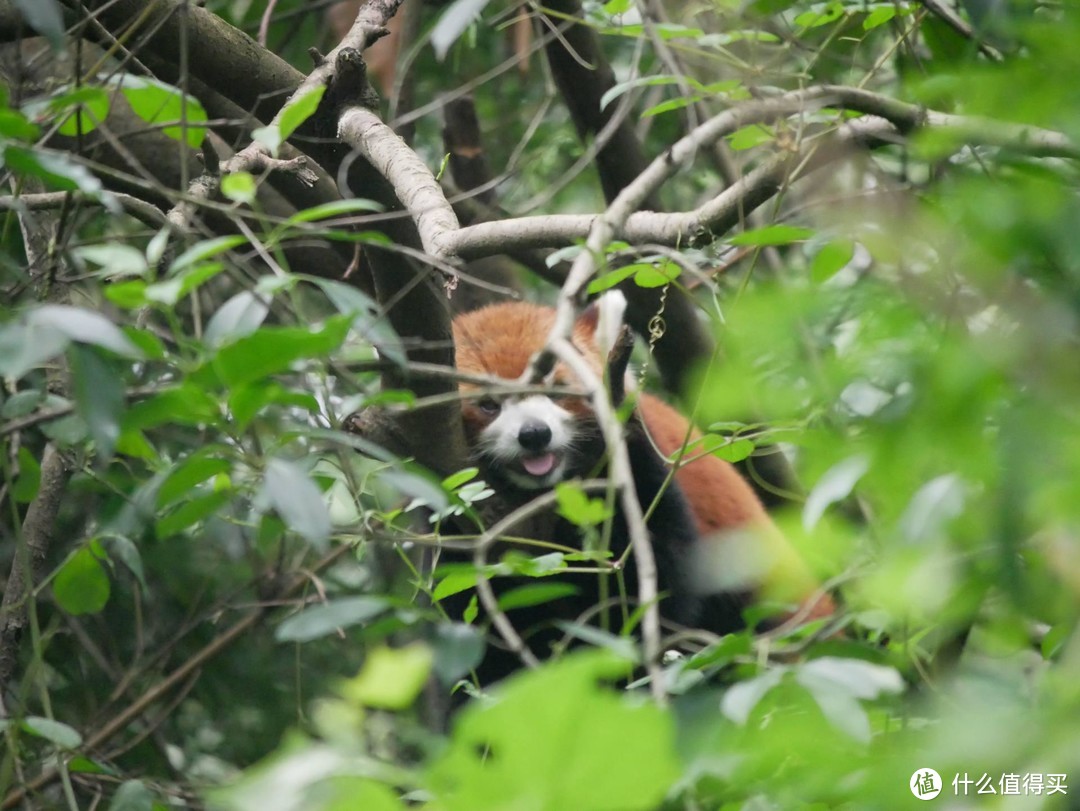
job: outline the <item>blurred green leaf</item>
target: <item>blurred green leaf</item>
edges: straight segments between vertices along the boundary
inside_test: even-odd
[[[111,591],[110,578],[99,560],[103,552],[99,543],[95,542],[78,550],[62,565],[52,583],[53,591],[57,603],[62,610],[74,616],[97,613],[102,610],[108,601]]]
[[[114,795],[109,806],[109,811],[151,811],[154,807],[154,793],[140,780],[128,780],[121,784]]]
[[[275,629],[275,639],[279,642],[307,642],[371,620],[389,609],[389,604],[384,598],[362,597],[341,598],[310,606],[286,619]]]
[[[291,99],[280,112],[278,119],[281,140],[287,140],[299,126],[314,114],[326,90],[326,85],[319,84],[311,88],[298,97]]]
[[[61,7],[57,0],[14,0],[14,4],[29,27],[47,39],[54,52],[62,49],[65,37],[65,27],[61,11]]]
[[[808,496],[803,511],[803,526],[809,530],[815,526],[829,506],[846,498],[852,491],[855,485],[869,469],[869,460],[862,456],[853,456],[837,464],[821,477]]]
[[[379,647],[370,652],[359,674],[342,685],[341,690],[343,696],[352,702],[379,709],[402,710],[411,706],[423,688],[431,671],[433,656],[431,649],[422,643],[415,643],[402,648]]]
[[[123,382],[112,366],[103,360],[96,351],[79,345],[73,345],[69,351],[73,394],[80,415],[88,426],[90,434],[94,441],[98,458],[105,460],[111,456],[121,432],[120,422],[125,406],[125,391]]]
[[[72,750],[80,746],[82,742],[82,737],[77,731],[67,724],[43,717],[37,716],[29,716],[22,720],[21,726],[27,733],[46,740],[63,749]]]
[[[311,543],[322,546],[331,533],[331,524],[328,510],[322,493],[303,469],[294,463],[280,458],[270,459],[265,472],[263,492],[268,501],[289,528],[298,533]]]
[[[193,150],[200,147],[206,135],[207,114],[201,103],[193,96],[184,94],[181,90],[152,78],[127,74],[118,79],[120,90],[136,115],[148,124],[161,124],[169,121],[170,126],[162,126],[161,131],[168,137],[186,142]]]
[[[448,749],[429,771],[429,784],[447,811],[501,809],[526,806],[537,811],[562,811],[573,808],[620,811],[657,808],[679,774],[671,717],[652,704],[636,702],[599,684],[600,680],[626,675],[627,665],[608,654],[593,652],[568,657],[539,671],[521,674],[502,685],[497,703],[470,705],[460,714]]]
[[[808,239],[815,235],[815,230],[803,227],[786,225],[771,225],[745,231],[729,239],[730,244],[737,245],[769,246],[784,245]]]

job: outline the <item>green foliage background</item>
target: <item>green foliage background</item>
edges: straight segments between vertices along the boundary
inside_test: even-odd
[[[1080,203],[1076,162],[977,145],[927,129],[903,144],[833,165],[786,191],[755,225],[798,225],[682,252],[690,264],[725,270],[698,293],[724,355],[706,374],[694,417],[732,440],[785,443],[805,490],[776,519],[842,601],[841,636],[813,624],[770,639],[734,633],[666,664],[671,704],[658,708],[631,674],[632,636],[591,636],[591,645],[505,684],[497,703],[475,698],[443,734],[424,719],[422,688],[431,673],[446,690],[469,672],[481,650],[480,631],[442,616],[437,600],[476,581],[476,572],[424,575],[402,539],[430,544],[439,527],[413,521],[425,506],[447,516],[484,496],[468,476],[441,483],[414,467],[354,453],[358,441],[334,429],[358,406],[379,401],[373,346],[389,357],[401,351],[361,292],[293,269],[253,271],[247,236],[195,240],[156,274],[165,239],[114,212],[99,179],[75,158],[41,143],[79,105],[108,104],[105,90],[91,86],[40,100],[4,99],[0,122],[5,174],[13,185],[75,191],[106,206],[73,209],[57,251],[72,270],[67,303],[49,303],[29,283],[16,210],[8,210],[0,240],[5,309],[0,326],[4,568],[21,552],[19,528],[36,494],[47,441],[75,459],[45,583],[36,583],[18,680],[5,698],[0,786],[7,792],[62,763],[60,788],[38,791],[30,807],[182,808],[277,809],[404,809],[895,808],[917,803],[907,787],[916,769],[936,768],[952,796],[952,776],[991,777],[996,796],[970,794],[960,807],[1071,808],[1076,792],[1002,797],[1004,775],[1080,775],[1080,460],[1078,346],[1080,307]],[[943,111],[1052,128],[1080,143],[1080,21],[1069,3],[962,4],[958,12],[1003,59],[994,61],[919,4],[820,2],[691,3],[655,36],[691,65],[679,82],[657,80],[634,105],[651,155],[672,142],[689,95],[713,110],[763,86],[788,89],[824,82],[862,85]],[[514,173],[503,200],[511,210],[553,186],[582,153],[571,126],[536,69],[476,87],[478,117],[491,137],[489,161]],[[432,100],[506,56],[494,3],[438,63],[428,48],[417,56],[415,97]],[[660,77],[668,70],[626,3],[587,6],[620,71],[643,49],[642,75]],[[223,637],[227,644],[167,690],[120,740],[89,746],[112,717]],[[296,65],[320,34],[317,16],[282,0],[269,42]],[[728,143],[747,168],[785,146],[789,123],[740,131]],[[597,211],[603,199],[587,173],[561,186],[542,211]],[[149,120],[175,121],[175,90],[149,83],[124,95]],[[267,225],[256,240],[279,259],[282,242],[327,230],[301,217]],[[705,166],[664,191],[672,208],[685,208],[721,179]],[[208,2],[210,9],[249,31],[258,26],[259,4]],[[420,118],[416,145],[432,168],[441,161],[434,118]],[[567,562],[557,556],[515,564],[540,585]],[[189,99],[184,136],[198,136],[207,116]],[[69,397],[51,387],[58,357],[71,372]]]

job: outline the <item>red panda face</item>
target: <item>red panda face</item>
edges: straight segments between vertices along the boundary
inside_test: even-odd
[[[500,487],[529,492],[547,489],[568,478],[594,473],[605,455],[595,417],[585,397],[555,397],[539,394],[476,397],[476,385],[462,384],[463,414],[469,447],[484,479]],[[457,368],[464,373],[488,376],[511,383],[520,382],[533,355],[542,348],[554,324],[554,309],[517,302],[494,305],[457,316],[453,324]],[[599,372],[601,368],[593,337],[596,324],[584,321],[575,326],[574,341]],[[556,386],[573,386],[579,382],[559,363],[546,383]]]
[[[466,407],[466,421],[472,423],[470,441],[477,459],[486,470],[520,489],[527,490],[547,489],[565,478],[574,466],[571,459],[578,427],[574,414],[545,395],[510,396],[500,401],[490,396],[482,398],[471,408]],[[479,424],[474,412],[480,412]]]

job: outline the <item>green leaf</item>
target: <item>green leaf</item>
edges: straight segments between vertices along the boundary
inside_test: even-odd
[[[592,652],[565,657],[536,671],[519,674],[501,685],[498,702],[469,704],[459,715],[449,747],[428,771],[428,781],[445,811],[490,811],[524,807],[534,811],[568,811],[576,808],[591,811],[644,811],[659,808],[681,771],[675,750],[674,723],[666,710],[601,685],[600,681],[628,674],[628,665],[608,653]]]
[[[640,288],[659,288],[676,280],[682,272],[681,268],[673,262],[664,261],[662,262],[645,264],[644,266],[639,266],[634,275],[634,283]]]
[[[69,340],[97,346],[123,356],[136,359],[142,359],[142,353],[127,337],[123,332],[104,316],[97,312],[65,305],[43,305],[30,311],[25,318],[25,322],[30,331],[29,340],[41,339],[41,333],[46,332],[58,333]]]
[[[275,381],[260,382],[244,385],[234,389],[228,400],[228,407],[233,423],[238,430],[245,430],[258,413],[271,404],[302,408],[313,414],[320,414],[319,402],[310,393],[286,389]]]
[[[98,556],[102,551],[99,543],[94,542],[78,550],[63,564],[52,583],[55,599],[61,610],[72,615],[79,615],[96,613],[102,610],[108,601],[111,589],[109,577],[101,563]]]
[[[821,478],[811,491],[804,506],[802,522],[805,529],[810,530],[815,526],[829,506],[848,497],[858,480],[869,470],[869,460],[863,455],[848,458],[830,468]]]
[[[563,482],[556,485],[556,493],[558,505],[558,513],[576,526],[582,527],[595,526],[601,524],[611,516],[612,512],[603,498],[591,498],[575,484]]]
[[[863,22],[863,28],[868,31],[887,23],[895,17],[897,13],[896,7],[891,5],[884,5],[876,8],[867,15]]]
[[[454,622],[441,622],[436,625],[430,641],[434,655],[433,670],[443,685],[451,685],[477,667],[483,659],[486,645],[484,635],[475,628],[467,624]]]
[[[138,548],[132,540],[122,535],[108,535],[101,538],[104,547],[109,550],[109,558],[118,560],[126,566],[136,578],[145,593],[147,588],[142,558]]]
[[[220,186],[222,194],[227,198],[235,202],[250,205],[254,202],[257,194],[257,188],[254,176],[247,172],[233,172],[222,176]]]
[[[818,7],[800,14],[795,17],[794,21],[795,25],[805,28],[814,28],[828,24],[838,19],[845,14],[843,6],[839,3],[834,2],[822,7]]]
[[[209,320],[203,338],[209,346],[218,346],[230,340],[252,334],[261,326],[269,312],[269,301],[265,296],[257,295],[249,290],[244,290],[233,296],[220,307]]]
[[[11,491],[12,498],[18,503],[30,503],[37,495],[40,484],[40,464],[26,446],[20,446],[18,453],[18,466],[19,472]]]
[[[208,517],[217,513],[232,499],[233,495],[230,490],[223,490],[194,498],[179,507],[170,514],[160,517],[155,523],[155,535],[159,540],[163,540],[179,533]]]
[[[71,773],[94,774],[114,774],[116,773],[101,764],[81,755],[72,758],[67,764],[67,768]]]
[[[42,389],[26,389],[13,393],[0,407],[0,417],[7,419],[12,419],[26,416],[42,405],[47,395]]]
[[[713,455],[731,463],[735,463],[747,458],[752,454],[755,448],[754,442],[745,438],[743,439],[733,439],[726,442],[713,450]]]
[[[963,512],[965,500],[965,488],[962,480],[956,474],[946,474],[935,478],[919,488],[904,511],[899,523],[900,531],[907,540],[914,543],[921,543],[930,541],[943,532],[946,525]]]
[[[117,242],[108,242],[101,244],[82,246],[72,250],[75,255],[98,266],[102,269],[101,274],[107,278],[116,278],[126,276],[143,276],[147,271],[148,267],[146,258],[141,251],[129,245]]]
[[[600,99],[600,109],[604,110],[613,101],[630,90],[642,87],[676,85],[684,83],[697,89],[702,89],[701,83],[689,76],[659,75],[637,77],[628,81],[620,82],[608,89]]]
[[[788,244],[811,238],[815,233],[814,229],[780,224],[768,226],[743,232],[729,240],[730,244],[735,245],[770,246]]]
[[[768,692],[779,684],[788,670],[783,667],[775,667],[756,677],[735,684],[726,691],[721,702],[721,711],[727,718],[740,725],[746,724],[753,709],[764,696]]]
[[[306,642],[333,634],[339,629],[343,629],[369,621],[388,610],[389,604],[384,598],[361,596],[350,598],[341,598],[310,606],[286,619],[277,628],[274,635],[275,640],[279,642]]]
[[[403,365],[408,361],[400,338],[394,331],[391,325],[377,304],[367,295],[353,286],[334,280],[308,276],[302,276],[301,278],[319,287],[334,306],[341,314],[354,318],[353,327],[363,339],[370,342],[377,347],[381,355],[393,362]]]
[[[206,135],[207,114],[201,103],[195,97],[183,94],[179,89],[152,78],[127,74],[119,78],[120,89],[135,114],[148,124],[159,124],[163,122],[183,122],[162,127],[163,134],[176,140],[184,140],[193,150],[200,147]]]
[[[122,380],[111,365],[105,362],[95,350],[74,344],[69,351],[73,393],[79,415],[83,418],[95,443],[98,456],[102,459],[110,458],[121,433],[120,419],[125,407],[125,392]]]
[[[588,295],[594,295],[609,289],[615,286],[634,275],[641,266],[639,265],[628,265],[607,272],[599,276],[588,285],[587,289]]]
[[[810,272],[811,279],[817,283],[821,283],[829,279],[850,262],[854,254],[854,244],[851,240],[842,239],[831,241],[822,246],[811,263]]]
[[[68,344],[68,337],[58,330],[43,328],[33,328],[23,323],[16,322],[0,325],[0,375],[17,380],[29,371],[50,358],[61,353]]]
[[[619,635],[609,632],[595,626],[577,622],[568,622],[559,620],[555,624],[562,632],[593,646],[613,654],[620,660],[628,662],[638,662],[640,658],[634,640],[627,636]]]
[[[57,132],[63,136],[72,137],[92,132],[109,114],[111,103],[108,93],[100,87],[83,85],[78,87],[67,85],[55,91],[51,96],[34,100],[23,106],[23,112],[37,122],[57,122]]]
[[[410,707],[423,688],[431,671],[434,654],[426,644],[414,643],[398,649],[381,647],[371,651],[358,675],[341,686],[341,692],[346,699],[364,706],[390,710],[402,710]]]
[[[455,0],[440,16],[430,35],[431,45],[439,62],[444,60],[450,48],[459,38],[478,18],[490,0]]]
[[[565,597],[578,594],[580,590],[571,583],[556,583],[533,583],[524,585],[506,592],[499,597],[498,604],[503,611],[509,611],[520,608],[538,605]]]
[[[298,533],[312,544],[322,545],[330,535],[331,525],[329,513],[322,493],[303,469],[294,463],[278,458],[269,461],[265,472],[263,494],[289,528]]]
[[[402,495],[411,497],[412,501],[405,509],[409,510],[424,507],[438,513],[446,509],[449,503],[449,497],[439,482],[432,480],[426,473],[407,470],[388,470],[381,474],[381,481],[385,484],[398,490]]]
[[[641,119],[658,116],[668,112],[684,109],[689,106],[697,103],[701,101],[701,96],[680,97],[664,101],[648,108],[641,113]]]
[[[760,124],[753,124],[738,130],[730,135],[727,139],[731,148],[736,151],[743,151],[773,141],[776,137],[773,128]]]
[[[108,210],[116,215],[123,211],[113,197],[105,192],[101,181],[84,166],[75,162],[65,155],[7,145],[3,150],[4,164],[17,174],[37,177],[49,187],[65,191],[80,191],[95,199],[101,200]]]
[[[224,270],[225,266],[222,262],[204,262],[187,267],[177,272],[170,278],[147,286],[144,292],[145,297],[149,301],[169,307],[173,306],[181,299]]]
[[[235,235],[229,235],[200,241],[174,259],[170,266],[168,271],[170,275],[190,266],[203,262],[220,254],[247,243],[246,237]]]
[[[442,485],[445,490],[452,492],[461,486],[472,480],[480,473],[477,467],[463,469],[447,477],[442,481]]]
[[[535,556],[529,556],[515,550],[504,555],[502,562],[504,566],[508,567],[511,573],[524,575],[530,577],[542,577],[562,571],[566,568],[566,555],[560,552],[553,552]]]
[[[21,721],[21,726],[27,733],[46,740],[63,749],[70,750],[75,749],[81,745],[82,741],[81,735],[71,726],[48,718],[37,716],[29,716]]]
[[[230,471],[233,465],[229,459],[208,455],[224,453],[225,449],[219,446],[196,452],[177,464],[161,485],[157,494],[157,504],[159,508],[171,505],[190,493],[196,486],[216,475]]]
[[[350,320],[340,316],[327,319],[321,327],[265,327],[222,348],[212,360],[212,367],[225,384],[232,387],[248,384],[286,370],[296,361],[304,358],[325,356],[340,346],[349,330]]]
[[[895,669],[859,660],[834,657],[821,657],[798,666],[795,671],[795,680],[810,693],[828,721],[835,727],[861,743],[869,743],[871,736],[869,719],[858,699],[876,699],[880,693],[898,694],[903,688],[903,680]]]
[[[104,290],[105,297],[118,306],[125,309],[137,309],[145,306],[149,303],[146,296],[147,284],[143,281],[137,281],[121,282],[109,285]]]
[[[251,135],[252,139],[263,145],[269,151],[272,156],[277,157],[282,141],[279,128],[273,125],[266,125],[252,130]]]
[[[479,574],[474,567],[469,566],[459,569],[455,569],[441,579],[433,591],[432,597],[436,602],[453,595],[474,587],[478,580]]]
[[[41,430],[47,437],[61,446],[70,447],[80,444],[87,438],[88,432],[86,424],[78,414],[74,414],[48,422],[41,425]]]
[[[63,47],[65,35],[65,27],[60,6],[57,0],[14,0],[14,4],[29,27],[47,39],[54,51],[60,51]]]
[[[751,634],[747,632],[742,632],[724,635],[719,641],[711,644],[701,651],[693,655],[687,664],[687,669],[702,669],[714,667],[722,667],[732,662],[738,657],[749,656],[752,652]]]
[[[629,11],[633,6],[633,0],[609,0],[603,4],[604,9],[608,14],[615,15],[623,14]]]
[[[125,431],[149,429],[164,424],[182,424],[196,426],[218,423],[221,419],[221,407],[217,399],[211,396],[207,391],[193,383],[187,382],[182,385],[166,389],[144,400],[132,404],[123,417],[122,424]]]
[[[40,131],[39,127],[29,121],[26,116],[18,111],[7,109],[0,109],[0,136],[14,140],[19,140],[29,142],[37,139]]]
[[[344,216],[348,214],[380,212],[386,208],[381,204],[372,200],[361,198],[350,198],[322,204],[302,210],[286,219],[280,228],[286,229],[291,226]]]
[[[140,780],[128,780],[121,784],[114,795],[108,807],[108,811],[154,811],[155,794]]]
[[[310,89],[301,96],[291,99],[281,111],[278,120],[279,131],[281,140],[287,140],[297,128],[315,113],[326,89],[326,85],[320,83]]]

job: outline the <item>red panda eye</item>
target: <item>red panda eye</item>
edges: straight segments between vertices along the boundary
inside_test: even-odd
[[[492,397],[488,396],[481,398],[478,402],[478,406],[480,410],[486,414],[491,415],[498,414],[501,409],[500,403]]]

